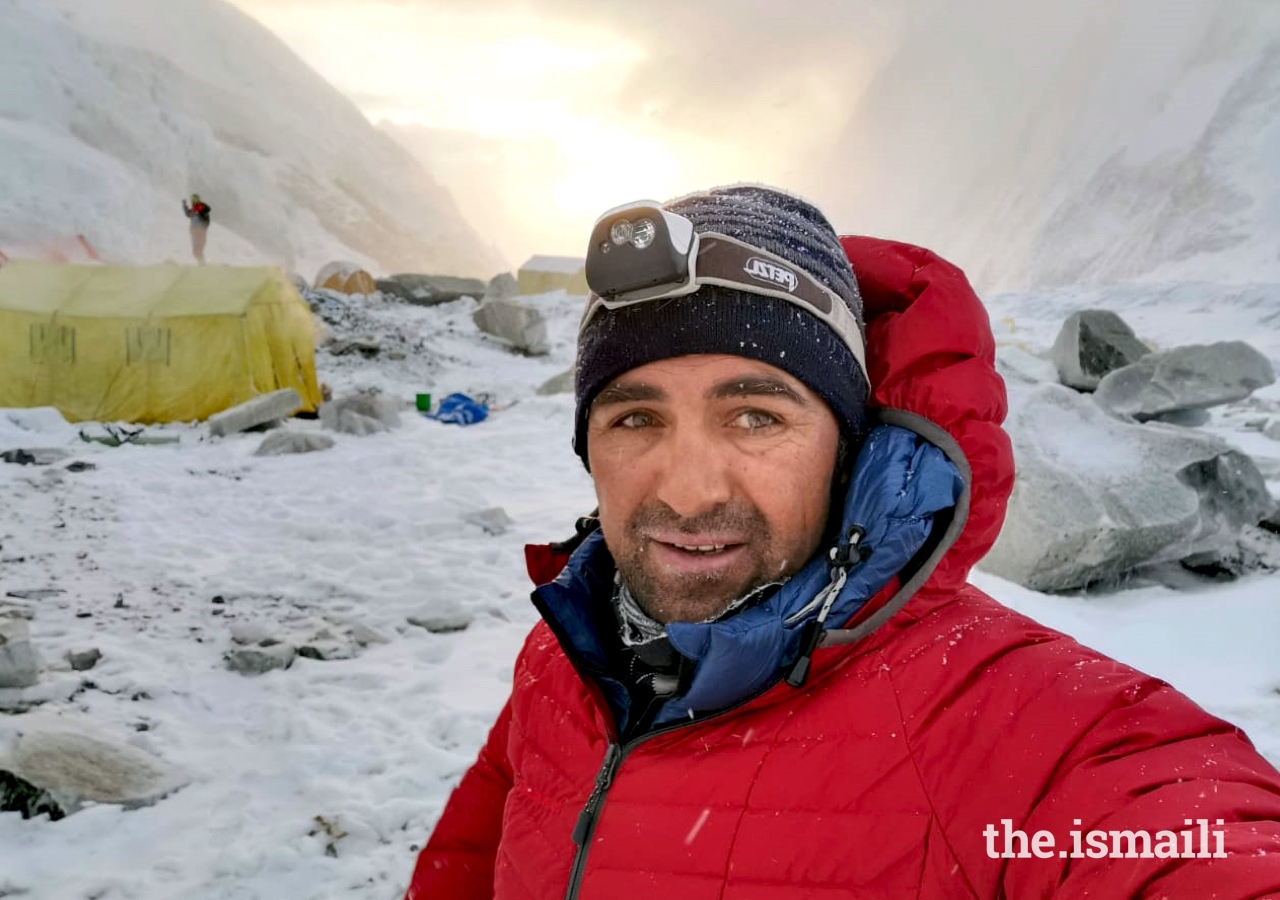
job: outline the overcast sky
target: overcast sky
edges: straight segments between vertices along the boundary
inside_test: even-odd
[[[804,0],[804,15],[780,0],[647,0],[629,3],[558,0],[538,4],[480,0],[232,0],[266,25],[375,121],[408,127],[395,133],[418,150],[458,199],[465,215],[517,265],[532,252],[580,253],[588,226],[605,208],[642,197],[667,198],[695,188],[742,180],[794,185],[813,149],[831,142],[844,126],[850,108],[870,74],[892,48],[902,7],[873,0]]]

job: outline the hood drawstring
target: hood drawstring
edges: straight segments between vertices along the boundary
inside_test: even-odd
[[[831,579],[827,586],[802,610],[788,621],[794,622],[819,606],[818,615],[803,626],[800,643],[800,654],[789,670],[786,681],[793,688],[800,688],[807,678],[813,653],[817,648],[828,615],[843,588],[852,569],[870,557],[872,549],[861,544],[867,533],[861,526],[855,525],[849,528],[846,541],[830,549],[829,558]]]

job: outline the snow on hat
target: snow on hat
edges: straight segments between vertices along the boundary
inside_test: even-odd
[[[787,372],[818,394],[832,410],[847,437],[856,446],[867,433],[865,407],[869,393],[868,382],[852,351],[828,325],[804,309],[782,300],[716,285],[702,285],[694,294],[671,301],[644,303],[597,312],[580,333],[575,374],[576,417],[573,448],[587,465],[587,422],[592,401],[603,388],[628,371],[658,360],[694,354],[730,354],[764,362]],[[833,227],[816,207],[792,195],[764,186],[737,185],[689,195],[665,204],[665,208],[692,220],[696,233],[714,231],[771,252],[810,274],[844,301],[865,333],[857,281]]]

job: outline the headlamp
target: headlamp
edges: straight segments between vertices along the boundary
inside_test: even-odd
[[[611,209],[598,219],[592,231],[584,271],[590,292],[579,331],[602,309],[616,309],[641,303],[693,295],[701,285],[716,285],[789,302],[823,321],[847,345],[866,377],[865,345],[856,317],[841,298],[803,269],[766,250],[717,232],[695,233],[692,220],[662,208],[657,201],[642,201]]]

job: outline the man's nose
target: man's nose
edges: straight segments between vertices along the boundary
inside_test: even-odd
[[[731,500],[733,495],[731,461],[727,446],[702,428],[676,426],[669,429],[660,464],[657,498],[685,519],[697,516]]]

